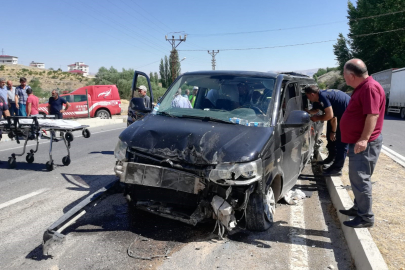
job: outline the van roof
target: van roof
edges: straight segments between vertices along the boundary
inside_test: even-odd
[[[272,72],[268,72],[246,71],[224,70],[209,70],[207,71],[201,71],[187,72],[182,75],[186,75],[220,75],[239,76],[260,77],[276,78],[277,76],[282,75],[284,79],[299,78],[308,79],[312,79],[312,78],[302,74],[291,72],[276,73]]]

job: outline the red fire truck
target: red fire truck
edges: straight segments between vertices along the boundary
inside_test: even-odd
[[[87,99],[89,108],[90,117],[99,117],[105,119],[110,118],[112,115],[121,114],[121,102],[118,90],[116,85],[93,85],[82,87],[68,94],[63,94],[59,96],[62,97],[71,104],[67,111],[63,114],[63,118],[80,118],[88,116]],[[39,114],[49,114],[48,109],[48,103],[39,105]],[[86,88],[87,90],[87,98],[86,95]]]

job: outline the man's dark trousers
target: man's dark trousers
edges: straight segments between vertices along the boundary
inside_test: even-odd
[[[327,144],[326,148],[328,149],[328,155],[327,159],[332,161],[335,159],[336,155],[336,141],[331,141],[330,138],[330,134],[332,130],[332,129],[330,121],[327,121],[327,129],[326,134]]]
[[[343,168],[345,159],[347,154],[348,146],[348,144],[342,142],[341,139],[340,122],[340,118],[337,118],[337,122],[336,139],[335,141],[331,141],[329,138],[331,130],[331,125],[329,120],[327,123],[327,135],[328,143],[327,148],[329,152],[328,157],[329,159],[329,156],[334,157],[334,161],[333,164],[328,168],[331,170],[339,170],[339,171]],[[329,131],[328,133],[328,129],[329,127]]]
[[[56,117],[53,119],[63,119],[63,117],[62,113],[57,113],[55,114],[51,114],[49,115],[53,115]],[[53,131],[51,131],[53,138],[57,137],[56,136],[55,132]]]
[[[372,211],[372,188],[371,177],[375,168],[380,152],[381,152],[383,139],[381,133],[378,138],[372,142],[368,142],[366,150],[355,155],[354,150],[355,144],[349,144],[349,151],[348,155],[349,159],[349,176],[351,185],[355,198],[353,208],[357,210],[357,215],[361,217],[364,221],[374,223],[374,215]]]

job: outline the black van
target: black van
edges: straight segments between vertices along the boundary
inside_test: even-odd
[[[194,225],[207,218],[217,219],[217,223],[223,229],[231,230],[243,216],[248,229],[261,231],[267,229],[271,226],[275,212],[275,204],[294,186],[301,171],[312,156],[323,124],[310,122],[310,116],[303,110],[312,108],[303,91],[303,87],[316,83],[313,79],[301,74],[281,74],[241,71],[200,71],[186,73],[178,77],[153,109],[145,106],[142,98],[132,98],[128,115],[137,115],[136,119],[129,116],[129,125],[120,135],[115,151],[116,163],[115,172],[125,186],[125,194],[129,202],[137,208]],[[150,91],[151,99],[153,95],[148,76],[141,72],[135,71],[133,90],[141,77],[145,77]],[[186,88],[190,90],[191,98],[184,95]]]

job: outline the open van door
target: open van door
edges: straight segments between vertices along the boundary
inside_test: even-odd
[[[127,126],[128,126],[137,120],[143,117],[148,113],[152,112],[153,108],[152,101],[153,103],[153,92],[151,86],[149,77],[144,73],[139,71],[135,71],[134,76],[132,87],[132,92],[128,110]],[[142,85],[146,87],[146,94],[139,91],[136,89]]]

